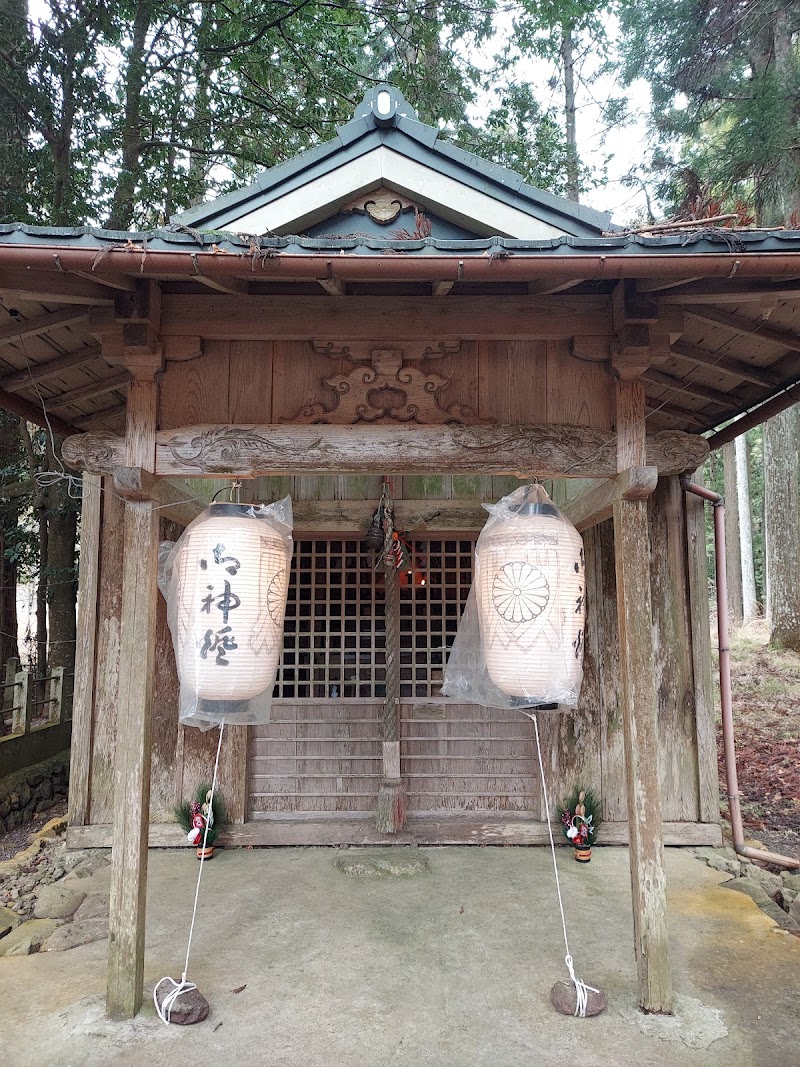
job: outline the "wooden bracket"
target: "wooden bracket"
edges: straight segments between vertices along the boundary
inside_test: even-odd
[[[187,362],[200,357],[203,353],[203,342],[201,336],[183,336],[177,337],[168,335],[161,338],[164,359],[168,361],[181,362]]]
[[[621,380],[637,379],[649,365],[651,356],[651,327],[657,325],[659,318],[658,297],[653,294],[637,292],[635,280],[623,279],[616,285],[612,295],[612,316],[615,338],[611,346],[612,367]]]
[[[559,507],[575,526],[578,531],[582,532],[611,517],[615,503],[620,500],[646,500],[656,489],[658,478],[658,469],[653,466],[640,466],[630,468],[573,498]]]
[[[140,467],[119,467],[114,469],[112,477],[115,492],[127,500],[136,502],[153,501],[163,510],[165,516],[185,527],[204,510],[204,505],[190,496],[188,491],[165,478],[159,477]]]

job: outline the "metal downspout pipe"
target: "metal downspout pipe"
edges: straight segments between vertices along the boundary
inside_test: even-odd
[[[736,853],[748,859],[765,861],[792,869],[800,869],[800,860],[754,848],[745,845],[736,762],[733,720],[727,604],[727,579],[725,553],[725,511],[724,500],[721,495],[691,481],[687,474],[680,476],[680,483],[683,490],[711,503],[713,507],[719,658],[719,672],[722,726],[726,780],[733,845]]]

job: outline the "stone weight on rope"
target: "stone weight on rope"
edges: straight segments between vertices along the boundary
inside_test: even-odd
[[[183,990],[168,1006],[165,1013],[164,1003],[174,990],[174,986],[165,986],[158,987],[155,992],[156,1003],[160,1015],[164,1012],[168,1017],[164,1020],[171,1024],[182,1025],[190,1025],[204,1021],[209,1015],[209,1003],[196,987]]]
[[[577,1006],[577,993],[576,988],[572,981],[561,980],[554,984],[550,993],[551,1002],[557,1011],[563,1015],[574,1016],[578,1015]],[[607,1008],[607,995],[600,989],[587,988],[587,999],[584,1016],[589,1017],[599,1015]]]

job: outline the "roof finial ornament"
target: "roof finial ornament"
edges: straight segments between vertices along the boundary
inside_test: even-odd
[[[393,86],[386,84],[379,84],[368,90],[362,102],[356,109],[354,118],[364,118],[371,119],[377,126],[394,126],[398,118],[403,117],[417,119],[416,113],[406,100],[400,90]]]

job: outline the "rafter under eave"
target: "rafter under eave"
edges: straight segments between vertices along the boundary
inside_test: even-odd
[[[102,355],[101,346],[97,345],[84,348],[72,353],[68,353],[44,363],[30,365],[25,369],[7,375],[0,379],[0,387],[11,392],[19,391],[27,386],[61,373],[67,370],[74,369],[99,360]]]
[[[793,333],[770,325],[764,320],[751,320],[744,316],[728,313],[707,305],[696,305],[686,307],[686,313],[694,317],[726,327],[734,332],[756,337],[763,341],[780,346],[791,351],[800,352],[800,337]]]
[[[13,318],[8,324],[0,327],[0,344],[12,344],[16,341],[20,341],[26,338],[42,335],[57,327],[66,327],[71,326],[85,319],[87,314],[86,306],[75,306],[48,313],[29,319],[18,317]]]

